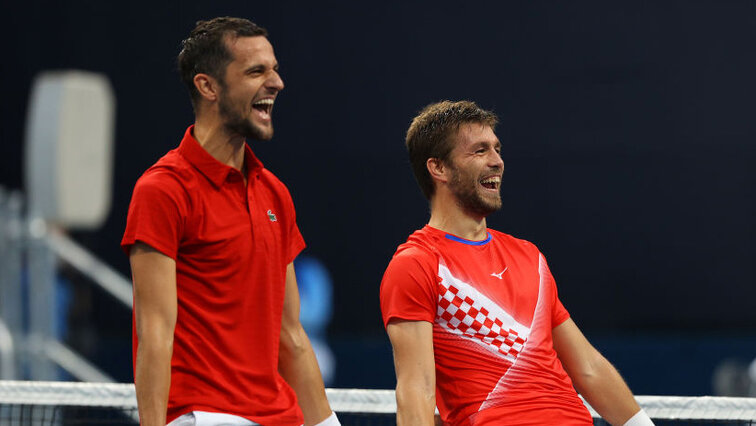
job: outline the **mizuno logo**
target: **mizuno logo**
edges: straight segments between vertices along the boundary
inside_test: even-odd
[[[276,215],[270,210],[268,210],[267,213],[268,217],[271,222],[276,222],[277,220]]]
[[[502,278],[502,274],[507,271],[508,267],[504,267],[506,268],[499,273],[492,273],[491,276],[495,277],[501,280]]]

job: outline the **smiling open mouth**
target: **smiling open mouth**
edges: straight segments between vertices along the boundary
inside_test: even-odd
[[[266,116],[270,116],[274,102],[274,99],[263,99],[258,101],[253,104],[253,108],[261,112]]]
[[[491,176],[493,177],[488,177],[481,180],[480,182],[483,187],[494,190],[498,189],[501,179],[499,176]]]

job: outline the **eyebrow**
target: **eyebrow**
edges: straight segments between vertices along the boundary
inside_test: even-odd
[[[473,143],[472,147],[474,151],[478,149],[478,148],[485,147],[489,146],[492,143],[489,141],[480,141]],[[494,148],[500,148],[501,146],[501,142],[497,140],[493,145]]]
[[[245,68],[245,72],[258,71],[256,70],[264,69],[265,67],[265,65],[261,64],[255,64]]]

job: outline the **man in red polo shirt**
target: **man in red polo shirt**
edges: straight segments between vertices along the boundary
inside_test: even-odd
[[[445,101],[427,106],[413,121],[405,138],[411,163],[421,189],[430,202],[431,216],[428,225],[412,234],[397,250],[385,273],[380,292],[382,315],[393,347],[397,379],[397,423],[401,426],[432,426],[435,406],[444,422],[451,425],[593,425],[592,418],[575,391],[573,384],[602,416],[614,425],[645,426],[653,424],[639,407],[618,372],[586,340],[558,298],[556,285],[544,257],[535,245],[486,227],[486,217],[501,207],[500,186],[504,166],[500,155],[501,145],[494,132],[497,116],[472,103]]]
[[[165,155],[138,180],[132,197],[122,247],[129,254],[134,285],[134,337],[135,381],[141,425],[275,425],[339,425],[326,399],[322,378],[310,344],[299,322],[299,295],[292,261],[305,245],[296,223],[294,205],[287,189],[255,156],[245,140],[270,140],[273,135],[271,116],[274,101],[284,86],[267,32],[246,19],[220,18],[199,22],[185,41],[178,61],[182,79],[190,90],[196,121],[187,130],[179,146]]]

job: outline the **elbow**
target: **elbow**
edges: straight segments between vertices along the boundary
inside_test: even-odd
[[[580,374],[574,375],[571,378],[576,389],[580,394],[584,394],[586,390],[590,388],[591,384],[595,379],[596,377],[595,373],[591,372],[581,372]]]
[[[172,352],[174,341],[174,332],[175,324],[166,324],[159,322],[150,323],[145,321],[138,321],[136,329],[139,348],[145,347],[153,350],[166,351]]]
[[[600,380],[606,370],[611,367],[609,363],[606,359],[599,355],[599,356],[582,365],[579,371],[575,374],[571,376],[571,378],[578,392],[582,393],[589,388],[595,383]]]
[[[398,406],[408,406],[418,402],[424,406],[431,406],[435,408],[435,389],[429,388],[428,387],[414,388],[403,386],[398,383],[396,389],[396,398]]]
[[[396,398],[398,406],[405,406],[419,404],[422,406],[433,407],[435,410],[436,402],[436,393],[434,380],[430,377],[424,376],[423,377],[412,381],[398,380],[396,388]]]
[[[298,323],[290,326],[282,326],[280,336],[280,340],[279,344],[280,348],[280,356],[287,358],[295,358],[306,351],[309,346],[309,342],[301,324]]]
[[[173,352],[174,341],[172,333],[166,335],[153,332],[145,332],[137,336],[138,344],[136,355],[136,369],[142,372],[141,374],[134,373],[139,375],[141,380],[145,371],[151,371],[155,368],[159,369],[166,368],[170,369],[171,360]]]
[[[158,354],[172,354],[174,343],[173,335],[167,336],[158,336],[149,333],[142,337],[138,337],[138,353],[146,353],[146,352]]]

